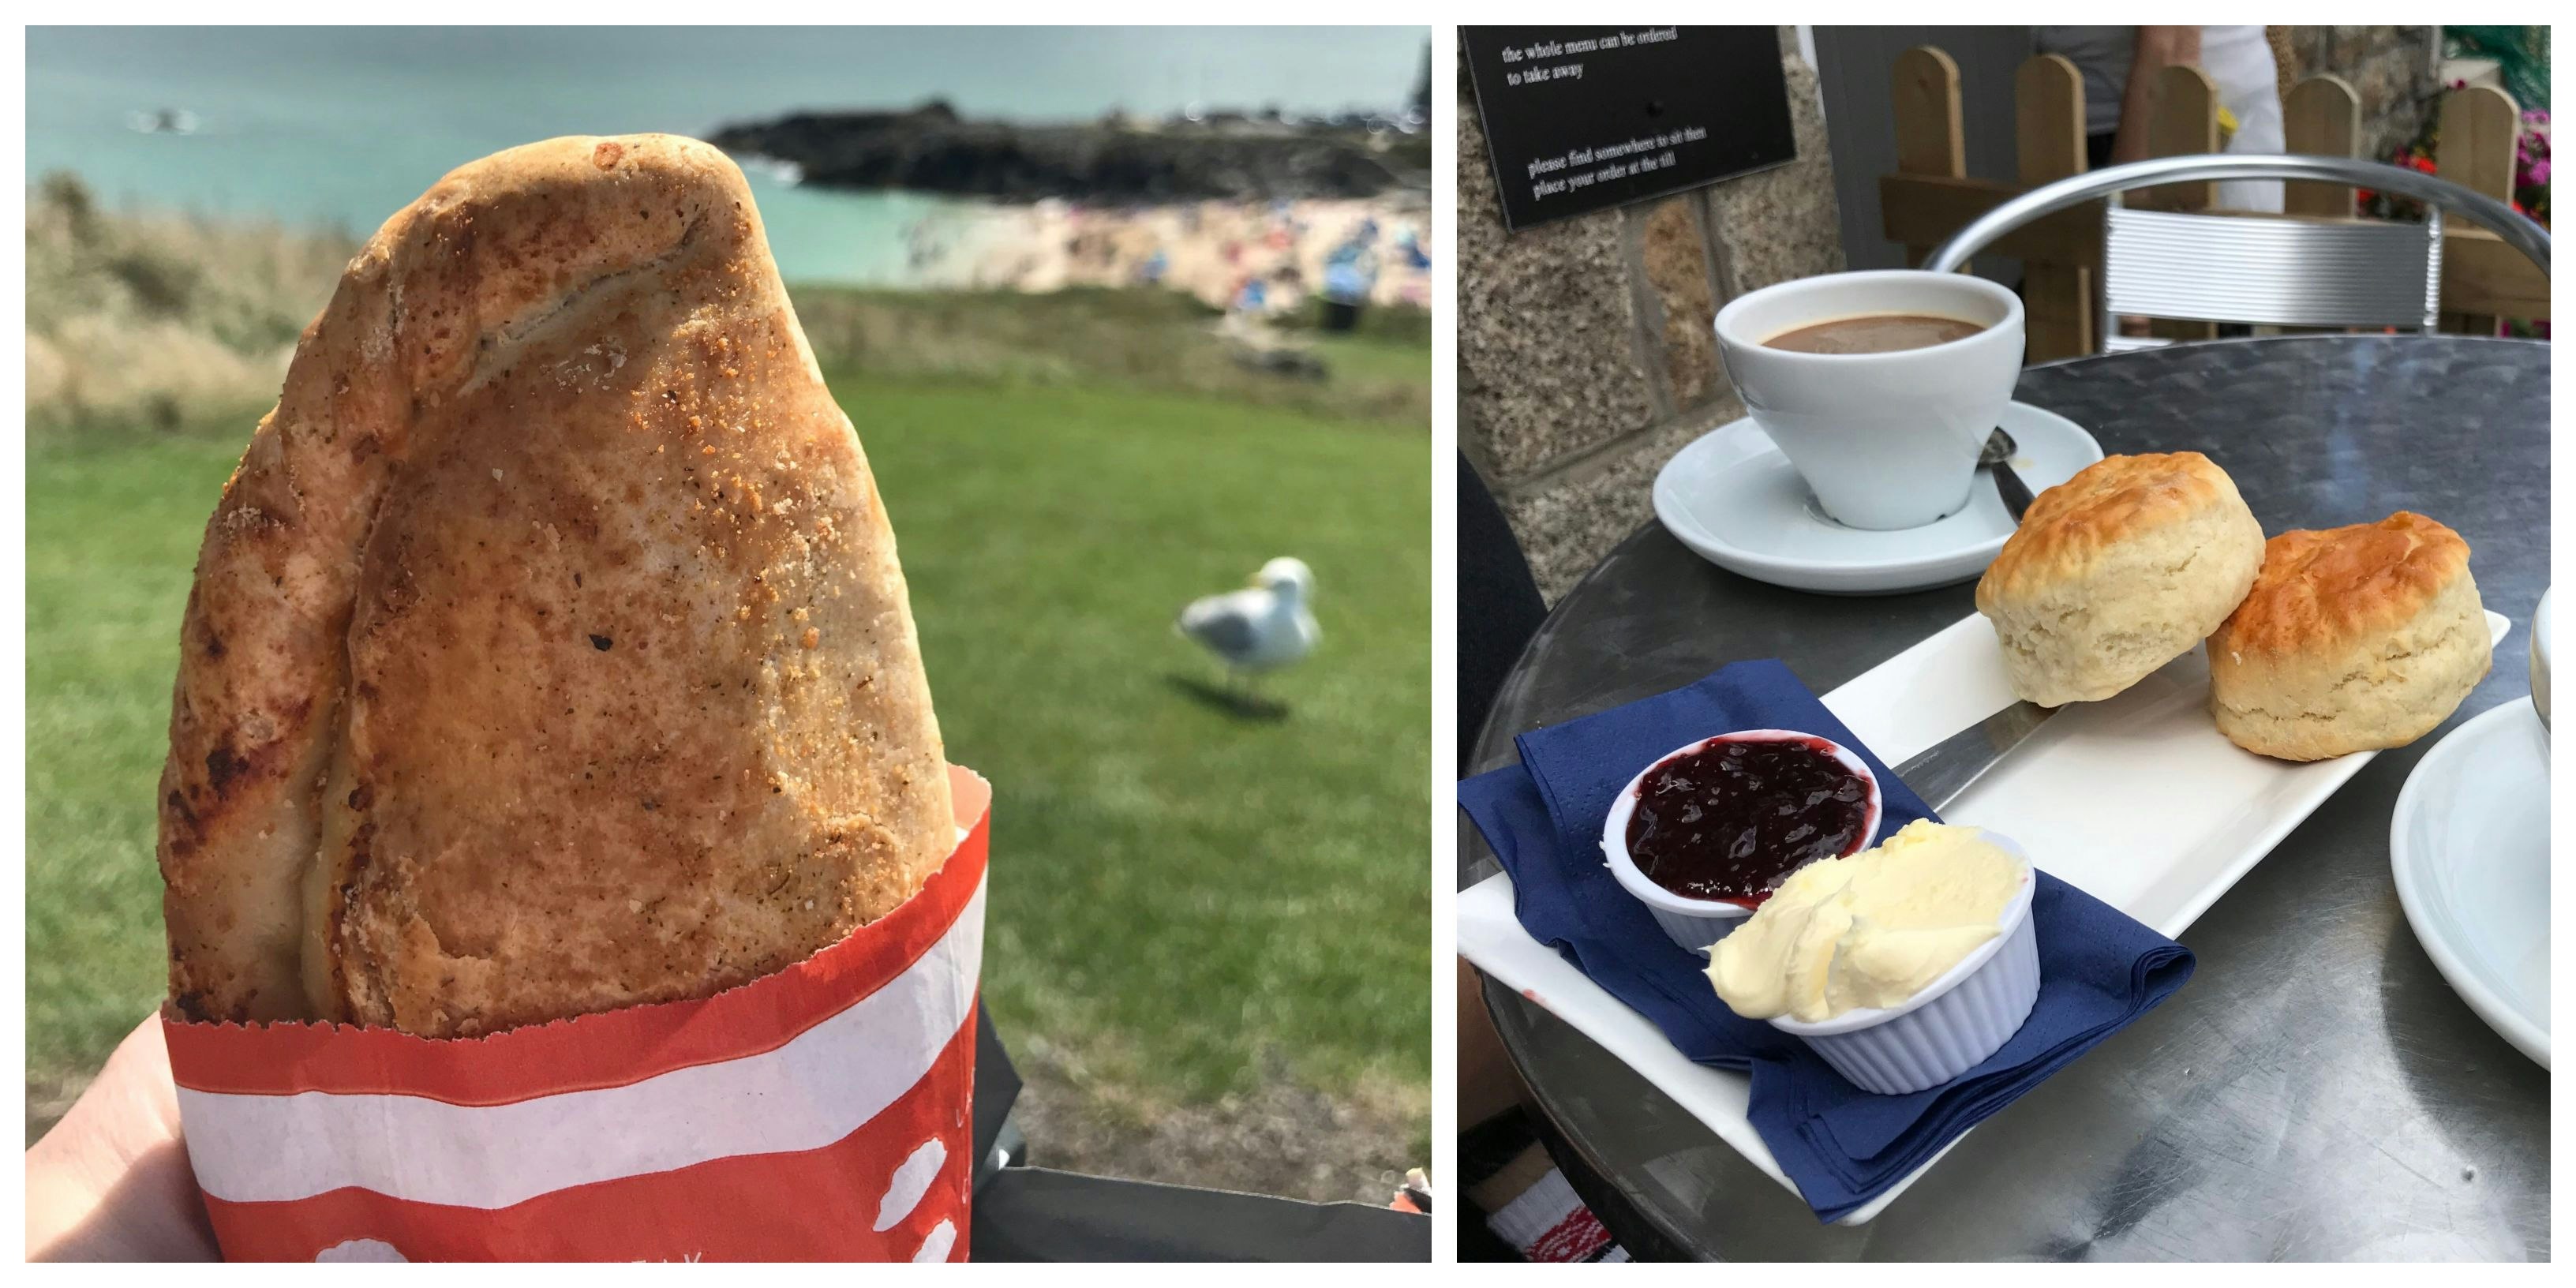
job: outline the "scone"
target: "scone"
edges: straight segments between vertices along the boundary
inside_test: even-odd
[[[2242,601],[2263,560],[2262,530],[2227,474],[2199,452],[2107,457],[2039,495],[1978,584],[1976,604],[1997,630],[2011,684],[2020,698],[2045,707],[2112,697],[2198,644]]]
[[[668,135],[552,139],[463,166],[382,226],[300,342],[276,409],[259,424],[206,529],[183,627],[158,834],[175,1012],[192,1021],[342,1020],[449,1038],[641,1003],[706,996],[800,961],[902,903],[945,859],[956,841],[944,758],[887,512],[854,429],[825,386],[781,284],[743,175],[717,148]]]
[[[2239,746],[2267,756],[2304,762],[2407,744],[2436,728],[2489,672],[2492,640],[2469,565],[2470,548],[2456,532],[2433,519],[2401,511],[2380,522],[2319,531],[2289,531],[2271,539],[2253,591],[2209,640],[2213,710],[2218,727]]]

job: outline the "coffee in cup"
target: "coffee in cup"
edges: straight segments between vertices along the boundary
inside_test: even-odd
[[[1953,318],[1922,314],[1879,314],[1830,320],[1798,327],[1763,341],[1765,347],[1808,353],[1849,354],[1892,352],[1928,347],[1961,339],[1985,329],[1982,325]]]
[[[1925,526],[1966,506],[1980,453],[2011,400],[2024,352],[2024,313],[2012,291],[1974,275],[1890,270],[1823,275],[1769,286],[1729,302],[1714,319],[1722,360],[1749,413],[1805,479],[1828,517],[1854,528],[1890,530]]]

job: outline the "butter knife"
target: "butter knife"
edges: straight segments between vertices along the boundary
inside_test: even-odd
[[[1943,811],[2010,751],[2056,713],[2057,708],[2041,707],[2027,701],[2019,701],[1927,749],[1894,768],[1897,776],[1936,812]]]

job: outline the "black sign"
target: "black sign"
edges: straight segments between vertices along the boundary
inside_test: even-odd
[[[1461,27],[1461,39],[1501,196],[1506,225],[1515,230],[1564,217],[1662,196],[1796,159],[1780,46],[1775,27],[1602,27]]]

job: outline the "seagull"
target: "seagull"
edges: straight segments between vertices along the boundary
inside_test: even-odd
[[[1176,621],[1174,629],[1210,650],[1228,667],[1229,677],[1283,668],[1304,658],[1320,640],[1320,631],[1307,605],[1314,592],[1314,576],[1306,564],[1294,557],[1270,559],[1251,580],[1251,588],[1203,597],[1186,606]]]

